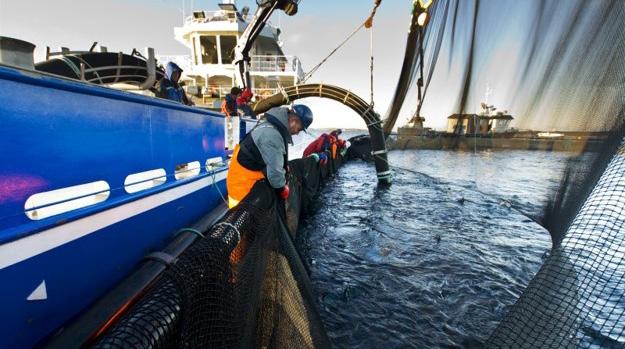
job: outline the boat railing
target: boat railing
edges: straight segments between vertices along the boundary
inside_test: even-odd
[[[110,72],[116,70],[114,77],[114,81],[105,83],[108,85],[112,85],[130,78],[145,78],[144,81],[135,85],[118,86],[117,88],[125,90],[147,90],[153,87],[156,81],[156,60],[153,48],[146,48],[145,56],[133,49],[132,55],[145,59],[146,63],[146,67],[131,65],[122,65],[123,52],[118,52],[118,64],[114,65],[93,67],[89,65],[82,59],[78,66],[64,58],[67,56],[79,56],[83,54],[96,52],[95,50],[97,43],[96,41],[88,51],[73,51],[63,46],[59,52],[52,52],[49,46],[46,49],[46,61],[55,56],[58,59],[65,59],[66,63],[72,68],[79,77],[81,81],[104,84],[104,79],[111,80]],[[144,74],[122,74],[122,69],[131,69],[135,71],[144,71],[148,73]],[[99,52],[104,53],[108,52],[106,47],[100,45]],[[107,71],[106,77],[99,76],[99,72]],[[90,74],[95,77],[87,78],[85,77]]]
[[[202,23],[206,23],[216,21],[223,21],[236,22],[239,16],[236,11],[226,10],[219,10],[215,11],[194,11],[192,15],[185,18],[185,25],[189,24]]]
[[[232,86],[216,85],[209,85],[207,86],[203,86],[202,93],[202,104],[208,105],[214,108],[219,108],[223,99],[230,93]],[[281,90],[277,87],[273,88],[265,87],[267,88],[253,88],[252,91],[254,95],[256,101],[262,100],[279,92]]]
[[[89,50],[71,50],[66,47],[60,47],[60,50],[57,52],[53,52],[49,46],[46,47],[46,61],[53,57],[57,56],[76,55],[84,54],[88,53],[99,52],[104,53],[109,51],[106,46],[98,45],[98,42],[94,42]],[[98,51],[95,51],[97,47]]]
[[[264,99],[279,92],[281,90],[278,88],[254,88],[253,91],[257,101],[260,100]]]
[[[303,76],[300,59],[295,56],[260,55],[253,55],[251,58],[251,72],[287,72],[291,73],[294,72],[299,74],[301,72]]]
[[[90,82],[97,82],[101,80],[101,77],[97,73],[101,71],[109,71],[113,69],[117,69],[117,72],[114,83],[118,82],[119,79],[130,78],[134,78],[147,76],[146,79],[135,87],[131,88],[123,88],[127,90],[146,90],[152,88],[156,81],[156,60],[153,48],[147,48],[146,51],[147,56],[146,63],[146,67],[137,66],[117,65],[97,67],[96,68],[92,67],[87,68],[86,64],[83,62],[80,63],[80,80]],[[147,75],[135,74],[121,74],[121,70],[128,68],[143,71],[147,71]],[[93,73],[96,77],[89,79],[85,78],[88,73]],[[120,57],[121,53],[119,53]]]
[[[230,93],[232,86],[218,85],[207,85],[205,87],[204,96],[207,98],[225,98],[226,95]],[[254,95],[258,99],[263,99],[279,92],[278,86],[273,88],[253,88],[252,91]]]

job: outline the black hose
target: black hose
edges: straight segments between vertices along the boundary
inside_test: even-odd
[[[255,113],[259,114],[265,112],[271,108],[286,104],[299,99],[310,97],[316,97],[332,99],[345,105],[360,115],[365,122],[367,126],[371,140],[372,152],[379,183],[387,185],[391,183],[390,170],[388,165],[385,139],[385,135],[382,126],[380,116],[373,109],[371,105],[361,98],[348,90],[332,85],[316,84],[293,85],[285,88],[281,92],[255,103],[252,108]]]

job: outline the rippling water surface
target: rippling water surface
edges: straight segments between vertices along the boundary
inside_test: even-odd
[[[330,180],[320,194],[315,214],[302,222],[297,241],[311,272],[311,277],[326,328],[335,347],[354,348],[443,347],[450,346],[479,347],[539,268],[551,244],[549,233],[528,217],[539,213],[546,199],[557,185],[568,154],[524,151],[451,152],[447,151],[414,150],[390,152],[390,164],[409,170],[396,169],[393,185],[387,189],[378,189],[373,165],[358,161],[345,164],[334,180]]]

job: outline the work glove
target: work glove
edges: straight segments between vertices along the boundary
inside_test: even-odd
[[[319,153],[319,164],[325,166],[327,164],[328,158],[326,153]]]
[[[287,199],[289,195],[289,187],[287,183],[285,186],[278,190],[278,194],[283,200],[287,200]]]

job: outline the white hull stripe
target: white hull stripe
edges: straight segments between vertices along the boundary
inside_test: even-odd
[[[216,182],[220,182],[226,178],[227,170],[213,175],[153,195],[76,220],[5,244],[0,245],[0,270],[45,252],[109,226],[173,201],[209,186]]]

